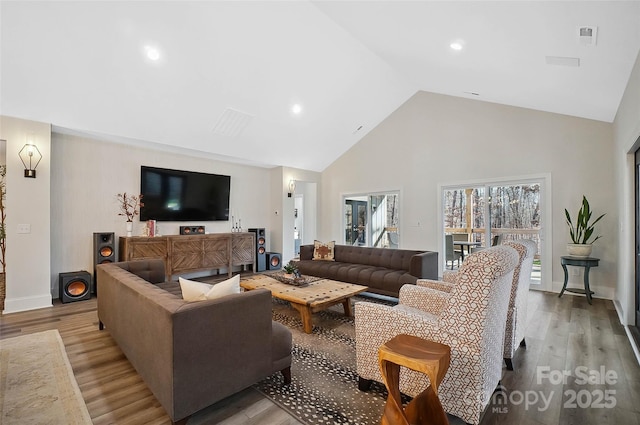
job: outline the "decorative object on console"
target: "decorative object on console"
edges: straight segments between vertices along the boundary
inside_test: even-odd
[[[597,236],[589,243],[595,229],[595,224],[603,218],[605,214],[601,215],[590,224],[592,213],[587,197],[583,195],[582,205],[578,212],[576,219],[575,226],[567,209],[565,209],[566,222],[569,228],[570,236],[572,243],[567,243],[567,248],[569,255],[576,257],[590,257],[592,249],[592,244],[602,236]]]
[[[266,255],[266,259],[267,265],[269,270],[279,270],[281,267],[281,261],[282,263],[281,254],[279,253],[271,252],[267,252]]]
[[[216,299],[227,295],[240,293],[240,275],[238,274],[230,278],[225,280],[214,285],[190,280],[179,277],[179,281],[184,301],[200,301]]]
[[[132,223],[135,217],[139,215],[139,208],[144,206],[142,201],[143,195],[129,195],[125,192],[121,194],[117,194],[117,198],[120,205],[120,213],[117,215],[126,217],[127,225],[126,229],[127,231],[127,236],[132,236]]]
[[[256,249],[255,253],[256,257],[256,266],[254,272],[259,272],[267,270],[266,251],[266,235],[265,228],[249,228],[248,231],[256,234]]]
[[[232,224],[231,232],[242,232],[243,230],[242,231],[241,219],[238,218],[236,221],[233,215],[232,216],[232,220],[231,218]]]
[[[314,244],[313,260],[330,261],[335,261],[334,256],[335,241],[332,241],[326,244],[316,240],[315,239]]]
[[[180,226],[180,234],[183,235],[204,235],[205,233],[205,226]]]
[[[36,169],[38,165],[42,158],[42,155],[36,145],[33,144],[31,140],[28,139],[28,143],[23,146],[19,153],[19,156],[24,166],[24,177],[31,178],[36,178]]]
[[[91,275],[86,271],[81,271],[61,273],[59,275],[59,292],[60,300],[64,303],[86,300],[90,299],[91,295]]]
[[[100,264],[111,263],[116,261],[115,234],[112,232],[97,232],[93,234],[93,246],[94,268],[94,277],[92,290],[93,294],[97,294],[97,277],[96,266]]]
[[[148,219],[146,228],[147,230],[146,235],[149,237],[155,237],[157,232],[157,224],[156,220],[149,220]]]

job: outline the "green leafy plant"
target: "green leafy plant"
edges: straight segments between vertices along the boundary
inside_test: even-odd
[[[283,270],[288,274],[294,274],[296,273],[298,269],[294,262],[293,261],[289,261],[284,267],[283,265]]]
[[[586,197],[583,196],[582,204],[579,210],[575,224],[575,226],[567,209],[565,209],[566,221],[570,231],[570,235],[571,239],[574,244],[588,244],[590,239],[593,235],[595,224],[603,218],[605,214],[600,215],[597,219],[590,223],[592,212]],[[599,235],[593,239],[592,243],[602,237]]]

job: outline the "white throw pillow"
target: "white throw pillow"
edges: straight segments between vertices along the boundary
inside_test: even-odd
[[[183,299],[187,301],[196,301],[216,299],[231,294],[240,293],[240,275],[238,274],[224,281],[212,285],[200,282],[190,280],[179,277],[179,281],[182,291]]]

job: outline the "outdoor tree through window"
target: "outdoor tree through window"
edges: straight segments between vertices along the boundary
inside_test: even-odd
[[[538,251],[534,265],[534,272],[533,283],[540,280],[540,256],[542,247],[540,242],[541,222],[541,202],[540,183],[532,182],[527,184],[487,185],[472,187],[464,187],[448,188],[443,190],[443,210],[444,230],[445,234],[467,234],[468,241],[478,243],[480,247],[485,247],[511,240],[526,239],[533,239],[538,244]]]

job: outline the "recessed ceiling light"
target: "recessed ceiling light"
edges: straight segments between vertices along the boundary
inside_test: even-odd
[[[291,110],[292,114],[296,115],[300,115],[302,111],[302,106],[299,104],[297,103],[292,105]]]
[[[456,51],[459,51],[463,49],[463,45],[462,42],[456,41],[457,42],[453,42],[450,44],[450,48]]]
[[[155,47],[147,45],[146,47],[145,45],[145,50],[147,58],[153,61],[158,61],[160,58],[160,51]]]

